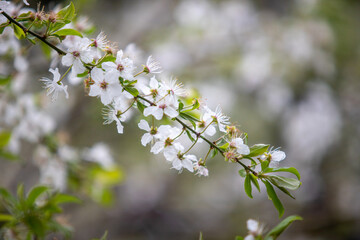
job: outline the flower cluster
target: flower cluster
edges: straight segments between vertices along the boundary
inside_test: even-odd
[[[175,78],[162,75],[162,66],[153,56],[143,59],[136,54],[138,50],[132,44],[122,50],[117,50],[114,43],[108,41],[106,35],[101,31],[96,38],[88,38],[85,30],[91,27],[81,17],[76,22],[74,5],[72,3],[64,8],[47,14],[42,11],[25,11],[18,16],[14,13],[7,13],[7,6],[0,6],[6,19],[3,28],[12,25],[17,38],[27,38],[32,41],[37,38],[54,50],[56,54],[48,53],[52,60],[49,71],[53,74],[53,78],[41,78],[48,95],[52,95],[52,101],[56,101],[60,93],[69,98],[70,89],[66,82],[73,85],[83,82],[89,96],[98,98],[104,106],[103,111],[104,124],[116,123],[118,134],[124,133],[124,122],[130,119],[135,110],[141,112],[142,118],[138,124],[139,128],[145,131],[140,143],[144,146],[150,145],[150,152],[154,154],[162,154],[171,168],[181,172],[185,169],[199,176],[208,176],[207,160],[219,154],[229,163],[239,164],[242,168],[238,173],[245,178],[245,190],[248,196],[252,198],[252,184],[260,191],[259,182],[264,183],[271,200],[282,216],[284,207],[277,198],[272,186],[277,187],[287,195],[292,196],[286,189],[295,190],[301,185],[299,172],[293,168],[277,168],[277,163],[285,158],[285,153],[277,149],[269,148],[269,145],[259,144],[248,146],[248,135],[230,122],[230,118],[224,114],[219,106],[214,109],[210,108],[199,96],[191,96],[190,92]],[[111,170],[113,166],[112,160],[100,162],[100,159],[109,159],[106,148],[100,145],[83,156],[86,160],[99,163],[105,170]],[[200,144],[208,144],[208,151],[201,157],[195,155],[194,147]],[[272,175],[277,172],[288,172],[294,174],[298,179]],[[47,133],[45,124],[39,124],[39,136]],[[37,32],[43,31],[46,29],[42,38]],[[50,166],[49,173],[58,166]],[[30,124],[27,129],[37,130]],[[31,116],[37,121],[41,116]],[[15,20],[21,17],[21,23]],[[32,28],[37,28],[33,33]]]

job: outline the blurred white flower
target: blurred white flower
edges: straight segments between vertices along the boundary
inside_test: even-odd
[[[43,87],[47,89],[47,95],[53,94],[52,95],[52,99],[53,103],[57,99],[59,92],[64,92],[66,98],[70,98],[69,97],[67,90],[67,85],[65,85],[61,82],[59,82],[61,76],[57,67],[55,70],[50,68],[49,70],[53,75],[53,79],[46,78],[44,77],[39,80],[43,82],[44,82],[45,86]]]

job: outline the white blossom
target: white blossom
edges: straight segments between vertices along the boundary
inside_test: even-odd
[[[110,150],[108,146],[103,143],[98,143],[93,146],[93,147],[89,149],[85,149],[83,153],[83,158],[88,161],[93,162],[100,164],[103,168],[107,169],[111,169],[114,165],[114,160],[110,152]]]
[[[178,116],[179,114],[177,110],[171,105],[171,102],[169,105],[169,101],[162,100],[155,106],[151,106],[147,107],[144,111],[144,116],[154,115],[155,119],[160,120],[162,119],[164,114],[165,114],[171,118],[174,118]]]
[[[69,66],[73,65],[73,71],[78,74],[83,73],[86,69],[83,63],[88,63],[92,62],[94,57],[94,53],[90,50],[90,46],[91,42],[90,40],[86,38],[82,38],[82,39],[75,42],[74,46],[68,49],[68,53],[64,56],[62,58],[62,64],[65,66]]]
[[[47,89],[47,95],[53,94],[52,95],[52,99],[53,103],[57,99],[59,92],[64,92],[66,98],[70,98],[69,97],[67,90],[67,85],[65,85],[61,82],[59,82],[61,76],[57,67],[55,70],[50,68],[49,70],[53,75],[53,79],[46,78],[44,77],[40,79],[46,85],[43,87]]]
[[[102,69],[98,68],[94,68],[91,72],[91,78],[94,82],[95,83],[90,86],[89,96],[99,96],[101,100],[101,102],[105,105],[107,105],[111,103],[115,95],[119,92],[121,93],[122,89],[122,88],[119,82],[108,76],[109,74],[110,73],[105,73]]]
[[[210,119],[214,121],[218,126],[220,131],[222,132],[226,132],[225,125],[226,125],[230,124],[229,120],[230,118],[224,115],[222,112],[221,108],[218,106],[214,112],[207,107],[205,107],[206,112],[205,113],[203,117],[203,118],[205,121],[206,122]]]
[[[121,50],[117,52],[117,57],[115,63],[113,62],[105,62],[101,65],[105,70],[111,72],[111,77],[115,79],[113,80],[119,81],[119,77],[121,77],[126,80],[130,80],[134,79],[133,74],[135,67],[132,60],[129,58],[123,58],[123,54],[124,55],[122,50]]]
[[[236,148],[237,153],[244,155],[246,155],[250,154],[250,150],[249,148],[244,142],[242,138],[238,137],[239,138],[233,138],[229,143],[230,147],[235,148]]]
[[[150,55],[147,60],[146,65],[144,67],[144,72],[149,73],[160,73],[162,72],[162,68],[159,62],[156,60]]]

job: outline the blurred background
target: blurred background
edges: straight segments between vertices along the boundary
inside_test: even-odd
[[[79,14],[88,16],[99,32],[103,30],[111,41],[118,42],[120,48],[124,48],[130,43],[134,43],[141,49],[144,56],[152,55],[159,60],[168,74],[175,76],[188,87],[194,87],[202,94],[211,108],[221,105],[225,113],[249,135],[249,145],[261,142],[280,147],[288,155],[280,166],[295,166],[302,175],[302,186],[294,193],[296,201],[280,194],[285,207],[285,216],[297,214],[303,217],[304,221],[294,223],[279,239],[360,239],[360,0],[304,0],[292,1],[270,0],[197,0],[124,0],[118,1],[104,0],[74,1]],[[70,91],[71,98],[66,109],[62,111],[59,129],[68,137],[70,144],[81,147],[88,147],[99,141],[109,144],[117,162],[124,170],[124,181],[113,189],[116,193],[112,206],[101,206],[86,198],[83,206],[69,206],[65,213],[75,230],[73,239],[88,239],[101,236],[106,229],[110,239],[197,239],[201,230],[206,240],[233,239],[235,235],[247,235],[246,220],[252,218],[266,223],[268,230],[279,222],[276,210],[267,198],[264,188],[260,194],[254,191],[254,199],[249,199],[243,189],[243,182],[238,173],[239,168],[217,157],[208,161],[209,177],[200,178],[184,171],[181,175],[169,168],[162,156],[155,156],[140,144],[141,131],[137,127],[138,118],[134,116],[132,121],[125,124],[125,135],[117,134],[114,126],[102,125],[101,106],[98,100],[86,97],[83,88],[80,86]],[[39,173],[30,163],[18,168],[7,162],[0,165],[0,185],[15,187],[18,182],[35,183]],[[30,71],[36,79],[49,70],[45,59],[40,59]],[[41,1],[51,9],[61,1]],[[199,155],[206,153],[206,147],[198,149]],[[36,1],[28,1],[35,7]]]

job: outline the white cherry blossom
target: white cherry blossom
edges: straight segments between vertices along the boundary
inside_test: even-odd
[[[135,67],[132,60],[129,58],[123,58],[123,54],[124,55],[122,50],[117,51],[117,57],[115,63],[113,62],[105,62],[101,65],[105,70],[110,72],[112,73],[111,77],[118,81],[119,81],[119,77],[121,77],[126,80],[132,80],[134,79],[133,74]]]
[[[57,67],[55,70],[50,68],[49,70],[53,75],[53,79],[46,78],[44,77],[39,80],[43,82],[44,82],[45,86],[43,87],[47,89],[47,95],[53,94],[52,95],[52,99],[53,103],[57,99],[59,92],[64,92],[66,98],[69,98],[68,91],[67,93],[67,88],[68,86],[63,84],[62,82],[59,82],[61,76]]]
[[[250,154],[250,150],[249,148],[244,142],[242,138],[238,137],[239,138],[233,138],[229,143],[230,147],[235,148],[236,148],[237,153],[244,155],[246,155]]]
[[[144,116],[154,115],[155,119],[160,120],[162,119],[164,114],[170,117],[170,118],[174,118],[178,116],[179,114],[177,110],[172,106],[171,102],[163,100],[162,100],[155,106],[151,106],[147,107],[144,111]]]
[[[62,57],[62,64],[65,66],[73,66],[73,71],[78,74],[83,73],[86,69],[83,63],[89,63],[93,61],[94,55],[93,51],[91,51],[90,46],[91,42],[90,40],[86,38],[82,38],[81,40],[75,42],[74,46],[69,48],[66,55]]]
[[[89,96],[99,96],[103,104],[106,105],[110,104],[115,96],[120,92],[121,94],[122,88],[118,81],[113,81],[115,80],[107,75],[110,73],[105,73],[102,69],[98,68],[94,68],[91,72],[91,77],[94,82],[95,83],[90,86]]]
[[[160,73],[162,72],[162,68],[159,62],[156,60],[150,55],[147,60],[146,65],[144,67],[144,72],[147,73]]]

